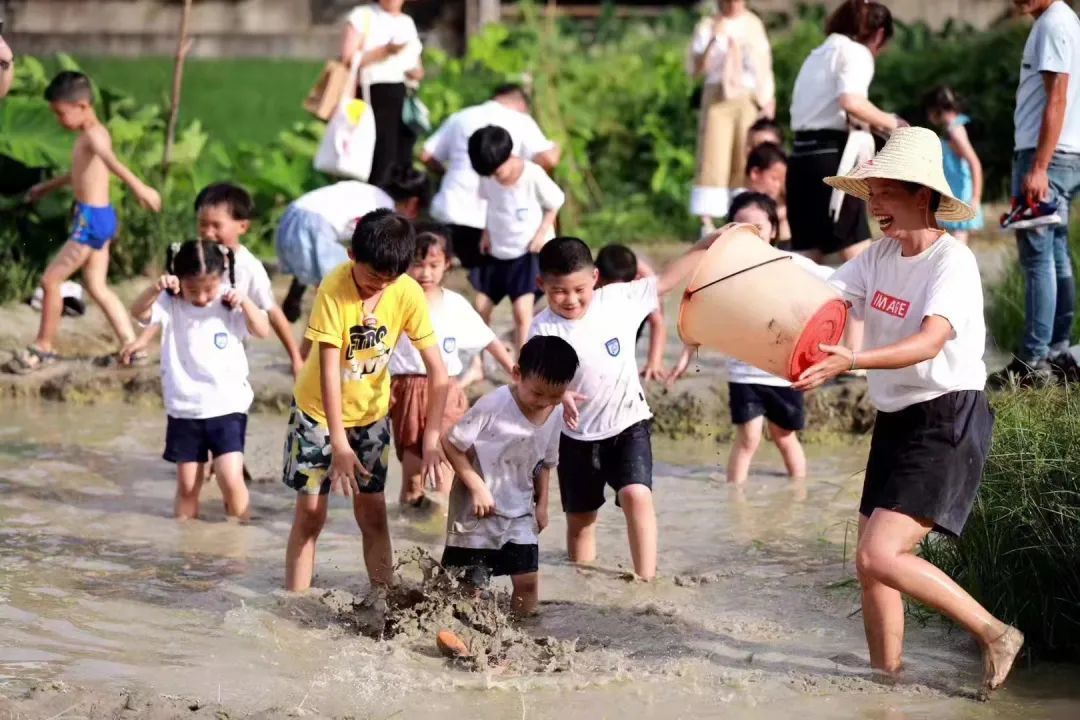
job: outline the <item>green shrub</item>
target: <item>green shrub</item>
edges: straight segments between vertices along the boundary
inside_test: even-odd
[[[995,395],[993,402],[997,415],[992,449],[975,508],[959,541],[936,538],[924,543],[923,555],[943,569],[995,615],[1020,628],[1026,635],[1029,648],[1048,658],[1080,660],[1080,422],[1080,395],[1073,389],[1053,388],[1034,391],[1016,391]]]

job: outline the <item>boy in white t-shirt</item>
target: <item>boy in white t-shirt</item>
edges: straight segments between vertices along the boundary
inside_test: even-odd
[[[513,370],[513,385],[501,387],[484,396],[444,438],[443,447],[456,473],[451,492],[443,567],[459,569],[467,583],[479,587],[485,585],[493,575],[510,575],[513,586],[511,608],[518,617],[534,613],[538,602],[538,535],[548,524],[548,485],[550,472],[558,463],[563,411],[559,405],[579,366],[577,354],[568,343],[557,337],[533,337],[522,348],[518,364]]]
[[[489,258],[470,272],[470,281],[477,293],[476,309],[489,324],[495,306],[508,296],[513,305],[515,349],[520,350],[526,339],[533,313],[538,274],[537,253],[553,237],[557,213],[565,201],[565,195],[539,165],[513,155],[514,142],[510,134],[502,127],[489,125],[476,131],[469,139],[469,156],[476,173],[481,176],[478,195],[487,202],[487,218],[480,251]]]
[[[598,511],[604,503],[604,485],[612,486],[626,519],[634,573],[646,580],[654,578],[656,569],[657,535],[652,493],[651,415],[640,380],[634,350],[639,324],[659,308],[659,297],[679,286],[717,236],[713,233],[697,243],[690,251],[670,265],[661,275],[595,288],[599,276],[589,247],[579,238],[559,237],[546,244],[539,256],[540,282],[549,306],[534,319],[531,336],[560,336],[568,341],[577,353],[582,365],[565,400],[566,424],[560,444],[559,484],[563,508],[567,515],[567,543],[571,562],[588,563],[595,559],[595,529]]]

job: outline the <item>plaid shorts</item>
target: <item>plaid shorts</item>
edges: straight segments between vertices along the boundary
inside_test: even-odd
[[[329,473],[332,458],[329,431],[326,427],[297,408],[294,404],[290,412],[289,425],[284,449],[283,482],[297,492],[309,495],[324,495],[329,493],[331,484]],[[356,476],[360,492],[372,494],[384,492],[387,477],[390,448],[389,418],[383,418],[366,426],[346,428],[346,434],[350,445],[365,468],[371,473],[370,477]]]

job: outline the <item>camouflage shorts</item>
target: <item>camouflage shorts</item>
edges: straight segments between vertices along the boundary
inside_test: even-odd
[[[291,409],[287,436],[285,440],[283,482],[299,493],[310,495],[324,495],[329,493],[331,484],[329,473],[331,462],[331,448],[328,428],[300,410],[294,405]],[[384,492],[387,475],[390,446],[389,420],[384,418],[366,426],[346,428],[346,434],[351,447],[367,470],[371,473],[371,477],[357,476],[360,492],[374,494]]]

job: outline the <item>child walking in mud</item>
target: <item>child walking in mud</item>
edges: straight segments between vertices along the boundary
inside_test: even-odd
[[[598,273],[597,289],[615,283],[625,283],[654,275],[652,268],[638,257],[630,248],[619,244],[609,244],[600,249],[596,257],[596,265]],[[639,341],[647,324],[650,334],[646,365],[640,372],[643,381],[663,381],[668,378],[663,366],[663,358],[666,342],[666,328],[662,309],[658,307],[638,328],[636,339]]]
[[[483,588],[493,576],[510,575],[513,588],[511,607],[517,617],[534,614],[538,603],[538,534],[548,525],[549,473],[558,464],[561,429],[563,422],[562,399],[578,369],[578,358],[573,348],[561,338],[537,336],[524,343],[518,363],[512,370],[513,383],[488,393],[473,406],[447,435],[442,444],[455,473],[450,499],[446,545],[442,560],[443,567],[460,572],[467,585]]]
[[[131,189],[140,205],[155,212],[161,210],[161,198],[155,190],[144,183],[115,157],[108,128],[98,120],[94,108],[94,97],[90,79],[81,73],[66,71],[58,74],[45,90],[45,96],[60,125],[67,130],[79,133],[74,146],[70,173],[34,186],[26,197],[31,203],[66,185],[71,185],[75,196],[71,230],[67,241],[46,269],[41,281],[43,294],[39,329],[35,340],[11,359],[5,368],[11,373],[27,374],[59,361],[55,346],[63,308],[61,285],[81,269],[86,290],[102,309],[122,347],[135,339],[135,332],[123,304],[107,284],[110,244],[117,230],[117,216],[110,202],[110,175],[115,175]],[[115,362],[115,354],[103,359]]]
[[[440,225],[421,226],[416,239],[416,253],[407,274],[419,284],[424,293],[435,334],[450,381],[444,417],[440,429],[443,433],[448,430],[469,410],[464,388],[476,378],[465,372],[460,355],[462,351],[487,350],[510,375],[514,366],[512,358],[500,340],[462,295],[442,287],[443,278],[449,267],[449,231]],[[426,411],[428,392],[428,377],[420,354],[406,338],[401,337],[390,359],[391,387],[390,414],[392,431],[397,457],[402,466],[401,504],[419,507],[425,499],[423,479],[421,475],[421,446],[426,426]],[[444,497],[449,489],[449,472],[445,482],[434,489]]]
[[[191,241],[170,247],[164,276],[139,296],[131,310],[135,318],[146,326],[138,338],[123,348],[120,359],[125,363],[145,349],[160,327],[162,334],[161,369],[164,403],[168,417],[164,459],[177,465],[177,486],[174,509],[176,519],[193,519],[199,516],[200,466],[213,456],[215,474],[224,499],[226,515],[245,521],[249,514],[249,495],[243,476],[243,457],[248,410],[253,399],[243,341],[247,336],[264,337],[271,331],[266,313],[235,287],[234,255],[230,249],[213,242]]]
[[[642,387],[634,351],[637,332],[642,322],[659,307],[659,297],[675,289],[688,276],[717,235],[711,233],[659,275],[624,283],[616,283],[596,289],[598,274],[589,247],[579,238],[559,237],[546,244],[539,254],[540,283],[549,304],[533,321],[531,336],[561,336],[575,349],[581,364],[565,400],[565,425],[560,443],[558,477],[563,510],[567,515],[567,543],[570,560],[577,563],[591,563],[596,557],[596,524],[599,510],[605,502],[605,485],[612,487],[626,519],[629,544],[635,575],[648,581],[656,576],[657,532],[652,493],[651,413]]]

